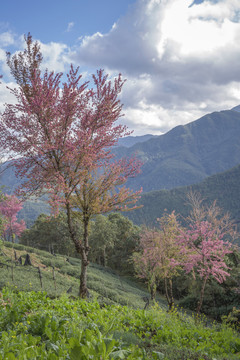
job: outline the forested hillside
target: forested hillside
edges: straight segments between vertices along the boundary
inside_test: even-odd
[[[200,183],[184,187],[181,187],[170,190],[165,190],[155,191],[143,194],[139,202],[143,207],[132,212],[127,213],[127,215],[135,224],[143,224],[151,226],[156,224],[156,219],[162,216],[165,210],[171,212],[174,210],[183,217],[185,217],[189,214],[190,208],[187,204],[187,194],[191,191],[198,192],[208,205],[209,204],[216,200],[219,207],[221,207],[224,212],[229,212],[236,223],[239,223],[240,219],[240,185],[239,181],[240,175],[240,165],[239,165],[225,172],[210,176]]]

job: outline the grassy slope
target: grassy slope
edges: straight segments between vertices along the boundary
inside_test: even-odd
[[[172,360],[239,360],[240,348],[240,341],[239,334],[224,325],[205,324],[205,320],[196,319],[175,310],[171,313],[167,313],[163,306],[156,305],[148,310],[143,310],[144,303],[142,297],[147,295],[145,289],[132,280],[121,278],[107,269],[92,264],[89,268],[89,287],[93,298],[87,301],[76,299],[78,286],[79,260],[71,258],[69,264],[63,256],[53,256],[46,252],[17,245],[8,244],[1,249],[0,262],[9,264],[9,268],[1,267],[1,286],[8,284],[0,293],[0,360],[7,359],[31,360],[35,359],[54,360],[60,359],[83,360],[93,359],[118,360],[122,359],[143,360],[159,359]],[[31,255],[32,266],[13,266],[13,281],[11,267],[15,249],[17,257],[26,255],[26,250]],[[37,270],[38,265],[41,269],[44,292],[32,292],[28,290],[41,290]],[[56,285],[57,291],[54,288],[51,265],[55,265]],[[65,293],[70,286],[73,286],[72,296]],[[98,302],[94,299],[94,295],[98,295]],[[131,307],[122,306],[127,304]]]
[[[0,281],[0,287],[9,284],[14,286],[16,285],[18,289],[27,291],[32,290],[37,291],[41,290],[40,281],[37,268],[40,267],[42,278],[43,290],[47,292],[50,297],[63,295],[71,286],[72,288],[70,295],[78,296],[80,265],[80,260],[73,258],[69,258],[70,262],[66,261],[67,257],[60,255],[54,256],[48,252],[17,244],[12,248],[12,243],[7,243],[0,252],[0,263],[9,264],[9,267],[3,266],[0,269],[1,274]],[[145,287],[132,279],[121,277],[108,268],[104,268],[96,264],[90,264],[88,272],[88,287],[91,295],[98,297],[100,301],[107,303],[117,303],[122,305],[126,305],[143,308],[145,304],[143,297],[149,296]],[[13,281],[12,279],[11,258],[14,259],[14,249],[18,257],[22,256],[24,262],[27,251],[29,253],[33,266],[26,266],[13,264]],[[53,265],[55,268],[56,290],[53,278]],[[166,302],[159,299],[164,307]]]
[[[73,294],[76,294],[76,278],[62,274],[63,268],[72,272],[76,271],[74,264],[66,265],[63,258],[57,257],[54,261],[41,250],[34,253],[30,253],[34,266],[40,266],[42,270],[44,287],[50,294],[55,295],[51,279],[51,271],[45,264],[52,261],[61,270],[56,272],[57,276],[57,290],[64,296],[51,299],[43,292],[29,292],[29,286],[33,289],[39,288],[38,282],[31,277],[30,267],[17,275],[14,270],[14,283],[19,288],[23,287],[28,292],[22,292],[11,286],[0,292],[0,360],[32,360],[36,359],[49,360],[67,359],[74,360],[88,360],[92,359],[117,360],[123,359],[134,360],[152,360],[156,359],[173,360],[238,360],[240,353],[240,341],[239,334],[224,325],[214,324],[205,325],[205,320],[196,319],[175,310],[171,313],[167,313],[163,308],[157,305],[146,311],[116,304],[107,305],[92,299],[85,301],[66,296],[66,290],[70,284],[74,286]],[[144,305],[138,301],[145,292],[133,283],[129,283],[125,281],[120,282],[118,277],[94,267],[90,267],[89,276],[89,283],[94,282],[103,289],[108,285],[108,295],[107,302],[113,302],[110,298],[111,291],[118,289],[119,296],[124,295],[125,301],[134,306]],[[4,248],[2,258],[6,262],[12,253],[12,248]],[[7,280],[5,270],[1,269],[2,281]],[[17,246],[18,256],[22,250]],[[11,277],[11,269],[7,277]]]

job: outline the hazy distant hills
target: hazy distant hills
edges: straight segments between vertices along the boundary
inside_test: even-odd
[[[162,189],[169,189],[196,183],[213,174],[227,170],[240,163],[240,111],[229,110],[228,111],[214,112],[184,126],[177,126],[170,131],[163,135],[151,138],[145,142],[137,143],[129,148],[119,147],[114,150],[118,157],[135,155],[143,161],[142,172],[135,178],[129,180],[127,185],[131,188],[138,189],[142,186],[144,192]]]
[[[126,215],[135,223],[139,225],[144,224],[148,226],[152,226],[156,225],[156,219],[162,216],[165,210],[169,213],[175,210],[175,212],[185,218],[189,214],[190,208],[187,202],[187,194],[191,191],[198,192],[204,200],[205,204],[212,204],[214,200],[217,200],[217,205],[222,209],[224,213],[229,212],[232,218],[238,225],[240,221],[240,165],[239,165],[225,172],[210,176],[198,184],[167,190],[154,191],[143,194],[138,203],[139,204],[143,205],[143,207],[127,213]]]
[[[46,200],[46,196],[44,196],[39,199],[33,199],[27,200],[23,205],[23,209],[19,212],[18,217],[20,219],[24,219],[28,227],[32,226],[37,217],[42,213],[50,213],[50,209],[48,204]],[[20,185],[20,179],[15,176],[15,172],[14,167],[10,166],[10,162],[6,162],[1,165],[0,170],[0,186],[4,186],[2,190],[4,193],[13,194],[15,189]]]
[[[175,127],[164,135],[156,136],[148,135],[137,137],[130,136],[119,140],[119,144],[113,150],[117,157],[137,155],[143,162],[142,173],[135,178],[128,180],[127,186],[133,189],[143,188],[143,195],[141,201],[145,206],[141,209],[127,214],[138,224],[144,223],[151,224],[153,220],[160,216],[165,208],[169,211],[176,210],[187,211],[184,206],[186,193],[190,188],[185,186],[200,183],[191,187],[196,188],[208,199],[218,199],[220,207],[224,203],[224,209],[231,211],[235,218],[239,218],[240,190],[238,183],[240,176],[240,168],[236,167],[228,172],[228,170],[240,164],[240,105],[231,110],[212,113],[186,125]],[[40,212],[49,211],[44,202],[40,200],[36,203],[32,202],[26,204],[20,217],[31,218],[29,224],[33,222]],[[0,177],[0,185],[5,185],[8,193],[12,193],[19,183],[19,179],[16,179],[13,168],[8,168]],[[226,171],[226,173],[207,178],[212,175]],[[7,165],[3,163],[2,168]]]

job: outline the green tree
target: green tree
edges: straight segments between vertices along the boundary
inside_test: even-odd
[[[20,239],[20,243],[42,249],[63,254],[70,256],[76,255],[76,251],[71,239],[68,228],[66,214],[61,211],[57,217],[49,216],[42,214],[38,217],[33,226],[29,229],[25,230]],[[75,223],[75,229],[81,234],[81,224]]]
[[[116,225],[109,220],[108,217],[101,215],[97,215],[95,221],[92,222],[90,238],[89,237],[90,253],[90,260],[104,266],[108,265],[107,264],[109,253],[114,247],[116,241],[117,229]]]
[[[128,274],[133,274],[134,272],[133,264],[130,261],[132,255],[138,246],[140,236],[141,228],[133,224],[133,222],[126,217],[119,213],[112,213],[107,216],[109,220],[116,228],[116,238],[114,243],[114,247],[110,248],[108,254],[108,265],[112,268],[120,272]]]

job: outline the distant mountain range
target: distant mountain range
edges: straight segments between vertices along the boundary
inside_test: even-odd
[[[207,187],[207,197],[211,199],[220,199],[228,190],[232,193],[227,195],[232,203],[226,206],[226,210],[233,209],[235,218],[239,217],[238,204],[234,199],[238,199],[237,190],[240,195],[237,182],[240,172],[234,179],[233,174],[237,174],[237,166],[234,171],[220,176],[225,179],[226,186],[221,185],[221,190],[216,194],[216,185],[219,180],[219,176],[207,178],[211,175],[224,172],[240,164],[240,105],[230,110],[211,113],[195,121],[183,126],[178,126],[161,136],[146,135],[138,137],[130,136],[119,140],[118,146],[113,149],[117,158],[135,155],[143,161],[142,172],[136,177],[128,180],[127,185],[132,189],[136,190],[143,187],[142,201],[144,208],[133,212],[128,215],[134,222],[150,224],[160,215],[165,207],[169,210],[184,208],[185,195],[189,188],[181,188],[189,185],[200,186],[200,193]],[[0,184],[6,186],[5,191],[12,193],[19,183],[19,179],[15,178],[14,170],[10,167],[0,175]],[[33,201],[27,203],[24,210],[20,216],[31,217],[30,225],[40,212],[50,211],[40,199],[35,206]],[[199,184],[205,178],[206,182]],[[4,163],[2,169],[8,164]],[[231,184],[233,180],[235,185]],[[170,189],[175,189],[169,192]]]
[[[227,110],[229,111],[214,112],[184,126],[177,126],[165,134],[151,138],[144,142],[138,143],[128,148],[120,147],[113,149],[118,157],[135,155],[143,161],[142,172],[136,177],[128,180],[127,186],[135,190],[143,187],[143,192],[148,192],[153,190],[168,189],[192,184],[196,183],[213,174],[227,170],[235,166],[240,163],[240,112],[235,110]]]

